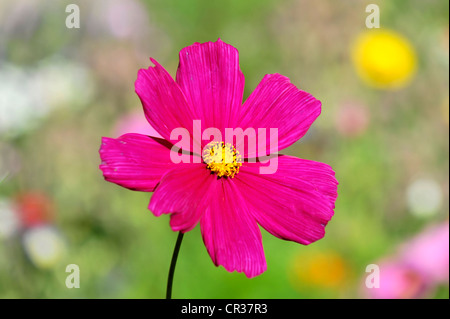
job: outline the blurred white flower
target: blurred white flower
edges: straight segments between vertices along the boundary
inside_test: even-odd
[[[53,227],[48,225],[44,225],[27,229],[23,235],[22,242],[24,249],[31,262],[37,267],[43,269],[48,269],[54,267],[61,259],[65,250],[65,244],[62,235]]]
[[[87,69],[80,65],[57,57],[43,61],[34,68],[22,68],[14,65],[4,64],[0,67],[0,110],[0,135],[17,136],[36,127],[42,119],[55,109],[65,107],[78,107],[87,104],[94,92],[94,82]]]
[[[91,99],[94,92],[94,81],[89,72],[83,65],[70,61],[64,59],[60,57],[54,57],[47,60],[41,61],[30,80],[31,82],[31,88],[38,97],[51,109],[66,107],[74,108],[85,105]]]
[[[418,216],[428,216],[436,214],[440,208],[442,203],[442,191],[440,186],[435,180],[422,178],[416,180],[408,186],[406,195],[407,199],[407,203],[410,211],[413,215]]]
[[[16,213],[14,210],[14,207],[10,201],[6,199],[0,198],[0,239],[6,239],[11,237],[20,227],[20,222]]]
[[[7,133],[10,135],[15,135],[20,132],[30,129],[36,125],[36,120],[42,116],[42,102],[34,97],[32,93],[29,78],[29,73],[13,65],[3,64],[0,68],[0,135]]]

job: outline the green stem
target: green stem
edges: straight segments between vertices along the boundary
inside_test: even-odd
[[[172,288],[174,273],[178,255],[184,234],[180,231],[178,235],[174,250],[170,267],[167,285],[166,295],[166,299],[171,299],[172,292]]]

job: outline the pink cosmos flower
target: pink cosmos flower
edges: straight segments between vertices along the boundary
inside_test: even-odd
[[[253,277],[267,270],[259,225],[278,238],[297,242],[306,245],[321,239],[325,233],[324,228],[333,215],[338,185],[332,168],[326,164],[277,154],[278,168],[274,174],[260,174],[260,167],[266,165],[260,161],[250,160],[261,154],[248,149],[241,154],[237,154],[235,146],[243,141],[236,141],[235,145],[226,144],[221,141],[198,141],[193,136],[194,125],[192,120],[200,120],[203,126],[217,128],[225,137],[225,128],[267,128],[278,128],[278,146],[269,148],[263,155],[276,152],[289,146],[301,138],[321,112],[321,103],[310,94],[299,89],[286,77],[279,74],[267,74],[243,104],[244,78],[239,66],[239,57],[237,49],[219,40],[215,42],[196,43],[181,50],[179,55],[180,61],[175,80],[153,59],[154,67],[139,70],[135,86],[136,91],[142,102],[145,115],[149,123],[163,138],[159,138],[137,134],[126,134],[116,139],[103,138],[100,153],[102,161],[100,167],[106,180],[129,189],[154,193],[150,201],[149,208],[154,215],[171,214],[170,224],[173,231],[187,232],[199,224],[205,246],[215,265],[222,265],[228,271],[244,272],[247,277]],[[171,132],[180,127],[190,131],[190,145],[201,144],[203,152],[203,159],[189,147],[182,147],[190,159],[189,163],[174,163],[171,159],[172,145]],[[213,156],[225,153],[232,155],[233,161],[229,163],[221,162]],[[271,136],[266,136],[267,145]]]

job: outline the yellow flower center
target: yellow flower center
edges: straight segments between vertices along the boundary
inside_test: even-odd
[[[241,157],[235,147],[229,143],[225,144],[224,142],[210,142],[204,149],[202,156],[203,160],[207,166],[207,169],[214,173],[219,177],[223,177],[223,176],[232,178],[239,172],[239,168],[242,164],[241,161]]]

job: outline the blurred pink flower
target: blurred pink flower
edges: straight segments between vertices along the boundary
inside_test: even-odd
[[[424,297],[428,291],[428,286],[421,274],[406,265],[400,261],[392,260],[387,260],[379,263],[380,275],[379,288],[365,288],[364,290],[366,295],[371,298],[378,299],[415,299]]]
[[[359,136],[364,133],[367,129],[369,124],[370,118],[370,114],[368,109],[363,105],[359,103],[355,102],[347,102],[339,106],[337,113],[335,117],[335,123],[336,129],[342,136],[349,137],[355,137]]]
[[[244,77],[239,66],[239,57],[237,49],[219,40],[215,42],[197,43],[183,49],[179,55],[180,61],[175,81],[159,63],[151,59],[155,66],[139,70],[135,88],[141,100],[147,120],[164,139],[135,134],[125,134],[117,139],[103,138],[100,153],[102,161],[100,167],[106,180],[133,190],[154,192],[148,208],[157,216],[171,214],[170,224],[173,231],[188,232],[199,223],[205,246],[215,265],[223,265],[227,271],[244,272],[247,277],[254,277],[267,269],[262,243],[262,237],[258,224],[275,236],[303,244],[309,244],[322,238],[325,233],[325,226],[333,216],[337,191],[337,182],[332,168],[326,164],[282,155],[278,156],[278,170],[272,174],[260,174],[261,162],[240,161],[240,156],[235,147],[216,140],[210,142],[198,141],[210,162],[201,161],[200,154],[187,154],[190,160],[176,165],[171,159],[172,143],[169,137],[175,128],[184,128],[189,131],[190,145],[194,143],[192,131],[193,120],[200,120],[204,128],[215,127],[223,137],[225,128],[278,128],[278,144],[264,154],[268,154],[290,146],[304,135],[321,112],[321,103],[310,94],[297,88],[285,77],[279,74],[267,74],[246,101],[242,104],[244,89]],[[244,159],[256,157],[255,151],[247,150],[241,155]],[[223,162],[223,153],[233,158],[233,162]]]
[[[384,261],[380,261],[379,266],[380,271],[379,275],[380,283],[379,288],[365,288],[364,293],[372,298],[392,299],[393,298],[420,298],[425,297],[432,292],[436,285],[448,283],[449,277],[449,224],[447,220],[445,223],[430,227],[409,241],[400,246],[395,256]]]
[[[401,258],[403,262],[423,275],[427,279],[436,283],[448,283],[449,279],[449,224],[447,220],[445,223],[428,228],[403,246],[401,253]]]
[[[143,4],[139,1],[133,0],[99,0],[88,2],[91,7],[89,11],[87,22],[88,31],[94,35],[98,34],[104,38],[107,34],[119,39],[130,39],[136,41],[143,40],[148,34],[150,30],[150,25],[147,11]]]
[[[134,112],[126,115],[121,118],[116,125],[114,129],[113,136],[119,136],[123,135],[127,133],[137,133],[141,134],[155,137],[162,138],[160,134],[150,125],[141,111],[139,112]]]

